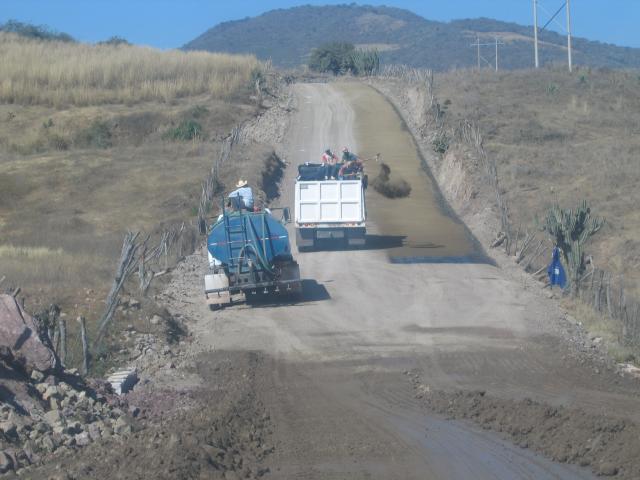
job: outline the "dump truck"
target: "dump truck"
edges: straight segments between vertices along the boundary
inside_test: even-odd
[[[225,209],[223,204],[222,213],[211,227],[207,240],[209,270],[205,277],[205,294],[208,305],[212,309],[231,304],[234,300],[234,296],[239,296],[247,301],[282,296],[298,296],[301,292],[301,283],[299,266],[292,256],[288,233],[285,226],[289,219],[288,208],[282,209],[282,219],[276,219],[270,210],[254,211],[239,210],[231,211]]]
[[[326,179],[323,175],[323,166],[319,164],[304,163],[298,167],[298,175],[295,185],[295,219],[296,241],[299,251],[311,250],[317,246],[319,241],[330,239],[348,246],[361,246],[366,244],[366,215],[365,192],[367,185],[367,177],[361,171],[338,179]]]

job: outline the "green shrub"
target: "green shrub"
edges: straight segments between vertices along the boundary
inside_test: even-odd
[[[66,150],[69,148],[69,144],[68,140],[61,136],[57,134],[48,135],[48,146],[56,150]]]
[[[100,120],[94,120],[89,127],[80,131],[76,134],[74,143],[78,146],[85,147],[104,148],[108,148],[112,146],[112,135],[109,124],[107,122]]]
[[[107,40],[98,42],[99,45],[110,45],[115,46],[124,45],[128,46],[132,45],[129,41],[122,37],[117,36],[113,36],[108,39]]]
[[[209,113],[209,109],[206,107],[201,105],[197,105],[191,109],[190,114],[193,118],[199,118],[203,117]]]
[[[0,31],[4,31],[26,37],[31,38],[48,41],[52,41],[75,42],[75,40],[68,34],[55,31],[46,26],[39,26],[21,22],[14,20],[9,20],[5,23],[0,25]]]
[[[191,119],[183,121],[177,126],[169,130],[164,134],[163,138],[176,141],[176,140],[181,141],[191,140],[197,138],[202,137],[203,130],[201,124],[194,120]]]
[[[439,132],[436,136],[432,141],[432,147],[434,151],[439,154],[443,154],[446,153],[450,145],[449,137],[443,132]]]
[[[309,62],[310,69],[324,73],[329,72],[337,75],[346,73],[351,70],[352,64],[352,55],[356,47],[352,44],[344,42],[332,42],[323,45],[313,50]]]
[[[323,45],[313,50],[308,64],[310,69],[324,73],[332,73],[336,75],[351,73],[354,75],[371,75],[376,73],[379,69],[379,53],[375,50],[368,50],[356,49],[354,45],[346,42],[331,42]]]

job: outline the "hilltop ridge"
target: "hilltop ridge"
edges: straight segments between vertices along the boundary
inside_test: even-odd
[[[500,46],[500,63],[502,68],[513,69],[531,67],[533,62],[532,27],[485,18],[456,20],[449,22],[431,21],[404,9],[382,6],[360,6],[351,4],[332,6],[303,6],[269,11],[259,16],[221,23],[208,30],[182,47],[187,50],[222,51],[232,53],[252,53],[261,59],[271,59],[277,66],[290,68],[305,63],[312,49],[327,41],[347,41],[366,48],[378,48],[383,63],[404,63],[412,66],[432,68],[439,71],[474,66],[477,61],[476,50],[470,46],[477,37],[491,43],[496,37],[506,45]],[[576,64],[612,68],[640,68],[640,49],[612,45],[581,38],[574,38],[574,60]],[[566,60],[566,38],[554,32],[547,31],[540,33],[542,65]],[[486,47],[482,55],[486,58],[485,67],[494,61],[493,47]]]

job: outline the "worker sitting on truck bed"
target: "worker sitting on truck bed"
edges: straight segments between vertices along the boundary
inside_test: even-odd
[[[326,149],[321,158],[321,161],[324,168],[324,180],[335,178],[337,174],[337,169],[336,167],[338,159],[336,155],[329,149]]]
[[[342,178],[349,175],[354,175],[363,170],[363,161],[355,154],[349,151],[348,147],[344,147],[342,151],[343,152],[342,159],[342,165],[338,173],[338,178]]]
[[[254,207],[253,193],[251,187],[248,186],[248,182],[244,180],[240,179],[236,185],[236,190],[230,193],[228,197],[232,206],[237,210],[246,209],[252,211]]]

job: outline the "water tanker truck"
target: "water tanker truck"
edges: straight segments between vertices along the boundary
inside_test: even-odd
[[[289,221],[288,209],[282,209],[282,220],[276,219],[268,209],[255,212],[240,210],[233,211],[227,210],[223,206],[223,210],[217,221],[211,228],[207,240],[207,246],[209,261],[209,271],[205,276],[205,296],[211,309],[232,303],[234,295],[243,295],[245,300],[276,296],[295,296],[301,293],[301,284],[299,266],[292,256],[288,233],[284,224]]]

